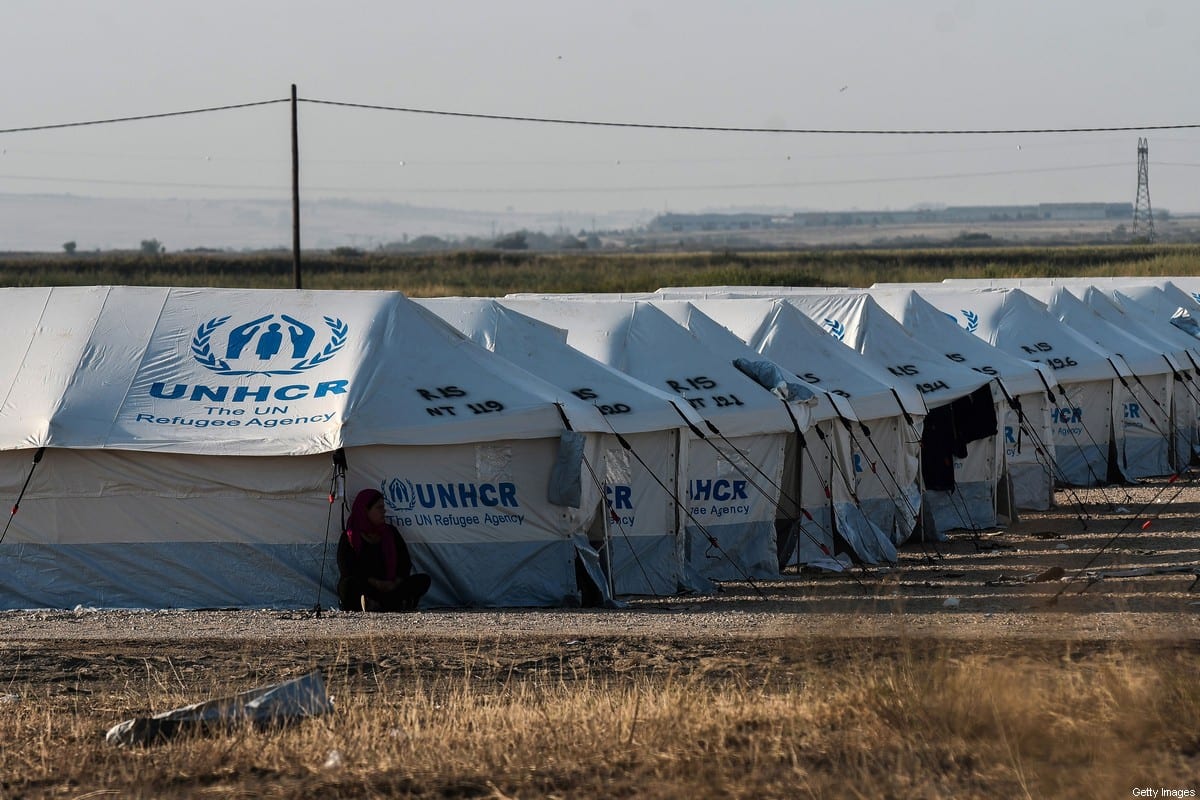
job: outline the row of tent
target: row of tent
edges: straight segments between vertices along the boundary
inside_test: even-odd
[[[711,591],[714,581],[768,579],[790,565],[832,569],[895,562],[898,545],[959,529],[978,531],[1053,505],[1055,486],[1091,486],[1175,473],[1199,452],[1200,279],[1034,280],[877,286],[867,290],[772,287],[673,288],[647,294],[411,299],[399,293],[93,287],[1,289],[10,345],[0,353],[0,485],[14,505],[0,538],[0,607],[306,608],[334,603],[335,551],[346,498],[364,488],[379,488],[420,569],[434,578],[426,603],[441,606],[551,606]]]

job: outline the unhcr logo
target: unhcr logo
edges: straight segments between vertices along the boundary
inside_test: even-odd
[[[825,318],[823,324],[838,341],[844,341],[846,330],[844,324],[837,320],[829,318]]]
[[[384,482],[379,489],[384,496],[387,507],[395,512],[413,511],[416,505],[416,495],[412,481],[394,478],[389,482]]]
[[[964,309],[960,311],[965,320],[964,327],[967,332],[973,334],[977,333],[977,330],[979,322],[979,316],[972,311]]]
[[[380,490],[390,511],[397,514],[423,509],[460,509],[501,507],[516,508],[520,506],[516,494],[516,484],[509,482],[487,483],[448,482],[444,483],[417,483],[397,477],[381,483]]]
[[[340,319],[326,316],[322,319],[330,335],[323,347],[316,343],[317,329],[288,314],[269,314],[257,318],[228,327],[231,316],[213,318],[200,325],[191,343],[191,351],[196,361],[207,369],[222,375],[233,376],[262,375],[292,375],[311,369],[333,358],[345,346],[349,327]]]

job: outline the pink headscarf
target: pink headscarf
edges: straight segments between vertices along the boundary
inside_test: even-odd
[[[364,533],[372,533],[378,536],[384,558],[387,580],[394,580],[397,572],[397,549],[392,527],[386,522],[379,526],[373,526],[367,515],[368,509],[383,496],[377,489],[364,489],[357,494],[353,503],[346,534],[352,547],[356,553],[361,553],[364,541],[363,537]]]

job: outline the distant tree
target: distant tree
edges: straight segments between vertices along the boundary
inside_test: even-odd
[[[524,250],[529,248],[527,232],[522,230],[501,237],[495,240],[494,247],[507,250]]]
[[[408,246],[413,249],[423,249],[427,250],[436,249],[444,249],[448,246],[448,242],[443,238],[431,235],[422,235],[414,238],[407,242]]]
[[[76,252],[77,244],[74,240],[66,242],[62,245],[65,254],[72,255]]]
[[[991,235],[984,232],[980,232],[962,231],[952,240],[954,243],[969,244],[989,243],[994,239]]]
[[[341,257],[359,257],[364,255],[364,251],[361,249],[349,246],[340,246],[335,248],[331,251],[333,255]]]
[[[140,250],[143,254],[152,255],[157,255],[165,252],[165,247],[156,239],[149,239],[140,241]]]

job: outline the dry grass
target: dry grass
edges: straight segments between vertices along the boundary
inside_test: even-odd
[[[741,664],[737,658],[711,658],[692,668],[622,674],[593,669],[579,656],[530,671],[503,670],[483,647],[453,672],[421,670],[415,662],[383,677],[344,651],[324,667],[338,711],[288,729],[194,736],[152,747],[115,750],[102,742],[103,729],[126,716],[163,710],[261,683],[252,667],[225,686],[231,676],[212,674],[209,686],[198,686],[174,666],[148,666],[121,685],[90,692],[61,686],[21,693],[0,708],[0,797],[226,797],[842,797],[1120,797],[1136,786],[1196,787],[1200,768],[1200,687],[1194,679],[1197,655],[1187,649],[1142,645],[1098,652],[1061,643],[1033,647],[1024,654],[895,640],[809,645],[779,640],[772,655]],[[397,649],[380,640],[371,649]]]
[[[511,292],[635,292],[680,285],[721,285],[868,286],[875,282],[939,281],[947,277],[1170,276],[1200,274],[1200,247],[1192,244],[1020,247],[889,249],[854,248],[756,252],[740,251],[649,253],[624,252],[564,253],[483,250],[413,254],[376,252],[355,256],[321,252],[305,253],[302,260],[303,286],[313,289],[396,289],[413,296],[496,296]],[[293,265],[288,253],[171,253],[160,256],[113,252],[96,254],[0,254],[0,286],[91,285],[142,285],[289,288],[293,285]]]

